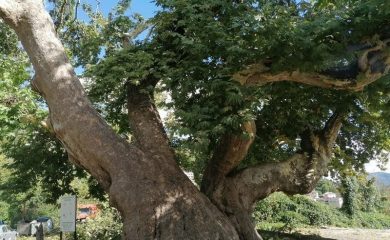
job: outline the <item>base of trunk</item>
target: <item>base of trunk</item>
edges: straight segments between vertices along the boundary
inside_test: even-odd
[[[240,239],[235,228],[226,216],[201,193],[196,188],[185,176],[178,181],[176,175],[176,180],[171,183],[146,180],[141,183],[134,183],[121,178],[121,184],[113,183],[110,189],[110,199],[112,204],[120,211],[124,224],[124,232],[123,239],[128,240],[185,239],[236,240]],[[128,186],[124,187],[125,182],[129,183]],[[125,190],[132,189],[132,191]]]

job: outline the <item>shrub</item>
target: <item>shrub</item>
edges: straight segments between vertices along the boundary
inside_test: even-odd
[[[275,193],[266,199],[258,203],[255,209],[254,218],[259,228],[266,230],[274,230],[278,227],[283,230],[287,230],[291,231],[292,228],[307,226],[324,226],[328,225],[340,227],[365,227],[384,226],[386,223],[386,218],[382,218],[379,225],[374,219],[366,221],[364,225],[362,219],[355,218],[351,218],[342,211],[319,202],[314,201],[305,196],[297,195],[290,197],[282,193]]]
[[[390,216],[382,213],[370,212],[371,213],[364,212],[360,212],[358,213],[357,213],[354,220],[355,220],[355,224],[359,227],[369,228],[380,229],[386,229],[390,228]]]
[[[298,213],[293,211],[284,211],[280,216],[280,221],[286,224],[281,228],[284,230],[286,230],[290,232],[294,229],[298,227],[304,222],[305,222],[305,217]]]
[[[95,219],[90,219],[83,223],[78,225],[78,230],[77,228],[78,235],[78,239],[81,240],[99,239],[100,240],[117,240],[121,239],[122,229],[122,224],[120,216],[117,210],[108,206],[108,204],[103,206],[103,208],[97,215]]]

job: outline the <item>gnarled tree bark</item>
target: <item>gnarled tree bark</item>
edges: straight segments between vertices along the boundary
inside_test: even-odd
[[[256,127],[254,121],[248,121],[242,125],[242,129],[243,133],[241,135],[237,134],[227,134],[222,137],[219,142],[204,172],[201,187],[201,191],[207,195],[212,201],[213,195],[218,185],[223,181],[227,174],[237,167],[247,154],[248,151],[254,140],[256,132]]]
[[[235,226],[239,234],[241,239],[248,239],[252,240],[261,239],[257,232],[250,216],[257,201],[265,198],[275,191],[281,191],[290,194],[302,194],[311,192],[320,178],[327,172],[327,166],[331,159],[332,149],[342,124],[342,120],[344,115],[336,112],[327,122],[324,128],[320,131],[314,132],[309,129],[301,134],[301,149],[295,154],[287,160],[277,163],[273,163],[263,164],[247,168],[240,171],[229,172],[215,188],[213,193],[208,195],[221,211],[228,215],[231,221]]]

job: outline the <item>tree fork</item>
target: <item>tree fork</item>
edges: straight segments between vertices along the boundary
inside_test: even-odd
[[[261,238],[255,229],[255,225],[251,218],[251,213],[253,212],[254,204],[258,201],[265,198],[274,192],[281,191],[287,194],[306,194],[313,190],[316,184],[326,171],[332,155],[332,149],[342,124],[345,114],[336,111],[328,120],[321,131],[306,131],[301,140],[305,144],[301,144],[302,149],[287,160],[277,163],[272,163],[262,164],[244,169],[227,175],[218,186],[213,195],[213,201],[225,214],[229,216],[230,220],[235,226],[239,234],[241,239],[251,239],[255,240]]]
[[[248,121],[243,123],[241,128],[242,132],[234,134],[225,134],[220,140],[214,152],[212,157],[209,161],[204,172],[202,181],[201,186],[201,191],[206,194],[209,198],[213,200],[213,195],[218,186],[223,180],[227,174],[234,170],[245,157],[247,155],[248,151],[254,140],[256,132],[256,126],[254,121]]]

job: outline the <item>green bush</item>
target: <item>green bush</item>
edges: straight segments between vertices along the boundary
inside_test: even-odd
[[[338,211],[322,203],[319,203],[311,200],[305,196],[298,195],[291,197],[289,197],[281,193],[275,193],[268,198],[258,203],[255,209],[254,217],[258,223],[266,221],[271,222],[282,222],[286,224],[295,226],[304,225],[320,226],[327,225],[336,225],[337,221],[340,217],[340,214],[334,213]],[[291,219],[294,215],[295,219]],[[342,223],[337,225],[343,225]]]
[[[372,212],[369,213],[365,212],[358,212],[354,218],[354,223],[359,227],[367,228],[382,229],[386,229],[390,228],[390,216],[382,213]]]
[[[317,226],[332,225],[336,224],[337,220],[340,216],[338,216],[335,209],[329,206],[322,203],[316,202],[312,200],[305,196],[296,195],[291,198],[295,201],[298,207],[297,211],[302,215],[303,215],[306,220],[304,223],[308,225]]]
[[[323,203],[314,201],[305,196],[297,195],[290,197],[282,193],[274,193],[271,196],[257,204],[253,216],[257,223],[257,227],[263,230],[291,230],[298,227],[313,226],[359,227],[380,229],[385,228],[390,228],[390,215],[386,215],[385,213],[373,212],[356,211],[353,217],[344,211],[329,206]]]
[[[280,221],[286,224],[281,228],[284,230],[286,230],[290,232],[294,229],[298,227],[303,223],[301,222],[305,222],[305,217],[300,214],[296,212],[292,211],[284,211],[280,216]]]
[[[83,223],[79,224],[77,229],[78,235],[78,239],[81,240],[99,239],[100,240],[117,240],[121,239],[122,229],[122,224],[120,216],[117,210],[106,205],[105,205],[97,215],[95,219],[90,219]]]
[[[297,208],[296,204],[287,196],[285,194],[279,193],[274,193],[267,198],[261,201],[256,205],[254,213],[254,217],[258,222],[265,221],[269,221],[274,222],[281,221],[282,216],[281,214],[286,211],[295,211]]]

